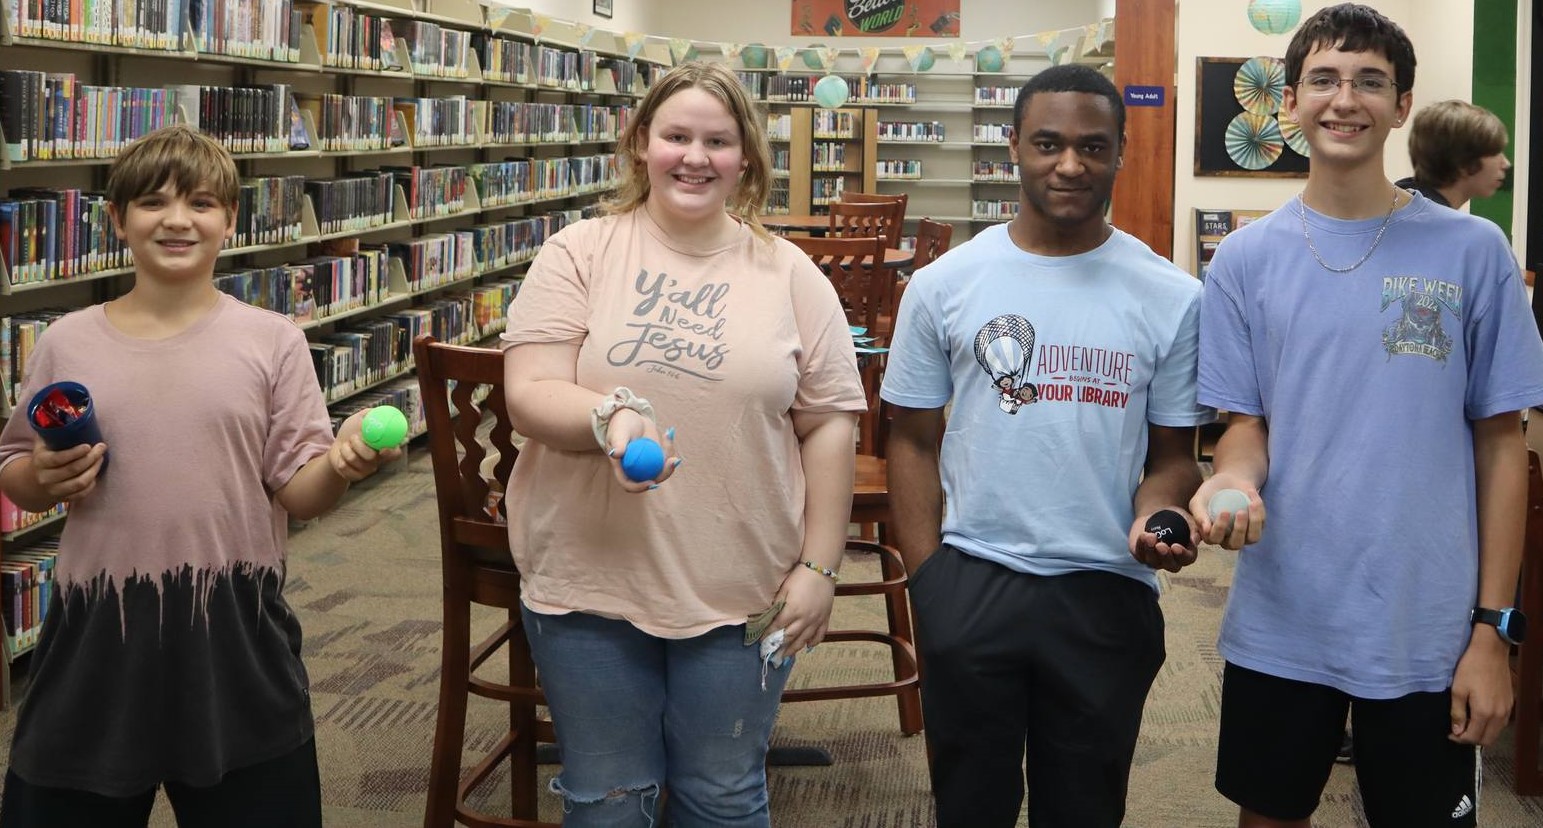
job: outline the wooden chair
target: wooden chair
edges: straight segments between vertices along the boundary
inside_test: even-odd
[[[880,338],[887,332],[881,330],[880,316],[892,316],[891,308],[895,279],[892,271],[883,264],[883,241],[877,235],[856,238],[844,237],[837,238],[789,237],[789,241],[800,247],[831,279],[846,311],[849,324],[866,328]]]
[[[1532,628],[1524,643],[1517,648],[1513,669],[1516,684],[1514,733],[1515,791],[1524,796],[1543,795],[1543,769],[1540,765],[1540,743],[1543,739],[1543,473],[1537,451],[1529,451],[1529,478],[1525,537],[1518,606],[1528,617]]]
[[[507,481],[516,456],[503,390],[503,352],[443,344],[426,334],[414,341],[416,369],[427,424],[440,526],[443,590],[442,662],[438,713],[432,750],[425,828],[448,828],[457,823],[478,828],[558,828],[537,820],[536,743],[556,741],[549,721],[538,719],[535,708],[543,703],[520,617],[519,577],[512,560],[501,501],[496,516],[487,513],[489,486],[479,470],[489,451],[478,437],[486,414],[494,416],[487,442],[498,454],[495,470],[496,480]],[[471,695],[507,703],[510,723],[506,735],[462,778],[462,764],[468,700]],[[510,763],[512,820],[478,811],[467,805],[468,794],[489,778],[507,758]],[[508,619],[476,646],[471,645],[470,612],[473,604],[503,609]],[[507,644],[509,668],[506,682],[475,675],[477,670]]]
[[[902,233],[902,229],[908,204],[908,194],[885,194],[844,191],[840,197],[840,201],[848,203],[865,204],[892,204],[892,215],[893,229],[886,241],[886,246],[891,249],[898,249]]]
[[[830,224],[826,236],[838,238],[875,236],[881,238],[886,248],[898,248],[904,205],[898,202],[862,203],[847,201],[838,201],[829,205]]]
[[[947,223],[934,221],[929,218],[921,218],[918,222],[918,227],[914,259],[910,267],[912,272],[929,264],[949,249],[953,230],[953,225]]]
[[[847,541],[846,551],[872,554],[878,557],[881,577],[877,581],[837,583],[836,598],[870,595],[882,595],[887,618],[887,630],[833,630],[827,633],[825,642],[864,642],[884,644],[889,648],[894,679],[889,681],[816,688],[792,688],[784,690],[783,703],[895,695],[900,729],[904,735],[914,735],[923,731],[919,684],[919,666],[908,599],[906,570],[897,550],[883,543],[882,528],[876,539],[852,538]],[[854,488],[853,523],[883,526],[889,519],[886,473],[883,458],[860,452]],[[873,418],[882,420],[889,411],[873,394],[870,405]],[[877,445],[881,448],[888,428],[877,426]]]

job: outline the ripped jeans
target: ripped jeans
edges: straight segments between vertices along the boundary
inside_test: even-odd
[[[563,766],[551,789],[564,797],[564,828],[649,828],[657,825],[660,790],[668,788],[670,825],[681,828],[770,828],[764,756],[790,666],[767,671],[764,690],[757,646],[743,645],[744,625],[723,627],[689,639],[662,639],[643,632],[627,622],[577,612],[564,615],[537,614],[521,606],[526,633],[552,715]]]

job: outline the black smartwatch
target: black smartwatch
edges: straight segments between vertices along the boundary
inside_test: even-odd
[[[1519,609],[1507,608],[1497,610],[1479,607],[1472,610],[1471,623],[1482,623],[1494,626],[1503,640],[1514,645],[1519,645],[1525,640],[1527,629],[1527,619]]]

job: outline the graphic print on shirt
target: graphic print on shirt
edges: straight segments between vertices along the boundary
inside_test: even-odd
[[[608,364],[617,367],[640,366],[649,374],[660,374],[677,379],[688,376],[713,382],[721,381],[720,368],[730,349],[722,340],[725,334],[724,301],[730,289],[729,283],[706,282],[694,289],[677,289],[678,282],[664,273],[650,274],[646,269],[639,272],[633,287],[640,298],[631,311],[638,320],[625,325],[636,334],[614,344],[606,352]]]
[[[1081,344],[1039,343],[1036,355],[1036,332],[1031,322],[1017,314],[1004,314],[991,319],[976,333],[973,353],[989,378],[1000,409],[1015,416],[1023,405],[1058,402],[1125,408],[1129,401],[1132,369],[1136,362],[1135,355],[1128,352]],[[1037,382],[1029,382],[1031,368]]]
[[[974,341],[974,353],[999,397],[998,403],[1000,410],[1015,416],[1022,405],[1036,403],[1039,398],[1038,387],[1026,380],[1035,345],[1035,332],[1031,323],[1023,317],[1015,314],[1004,314],[991,319],[978,332]]]
[[[1396,302],[1400,307],[1400,316],[1382,331],[1382,344],[1390,360],[1397,355],[1418,355],[1445,363],[1451,353],[1453,341],[1443,328],[1441,317],[1442,307],[1448,309],[1460,321],[1462,317],[1462,286],[1447,281],[1413,276],[1390,276],[1383,279],[1380,311],[1385,311]]]

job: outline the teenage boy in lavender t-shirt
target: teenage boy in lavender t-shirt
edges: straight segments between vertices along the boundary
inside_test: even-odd
[[[1505,635],[1519,632],[1490,614],[1512,604],[1520,560],[1528,465],[1519,412],[1543,401],[1543,350],[1514,258],[1495,226],[1396,188],[1383,174],[1384,139],[1411,111],[1414,62],[1413,46],[1398,25],[1365,6],[1346,4],[1325,9],[1302,24],[1287,50],[1284,110],[1297,118],[1313,151],[1304,193],[1223,242],[1208,273],[1200,330],[1200,401],[1232,413],[1215,453],[1215,473],[1190,502],[1204,538],[1241,552],[1218,646],[1225,662],[1216,785],[1240,807],[1243,827],[1308,826],[1340,744],[1347,709],[1353,709],[1356,773],[1371,826],[1476,825],[1476,745],[1492,744],[1506,723],[1512,700]],[[1250,508],[1211,519],[1205,505],[1223,488],[1241,489]]]

